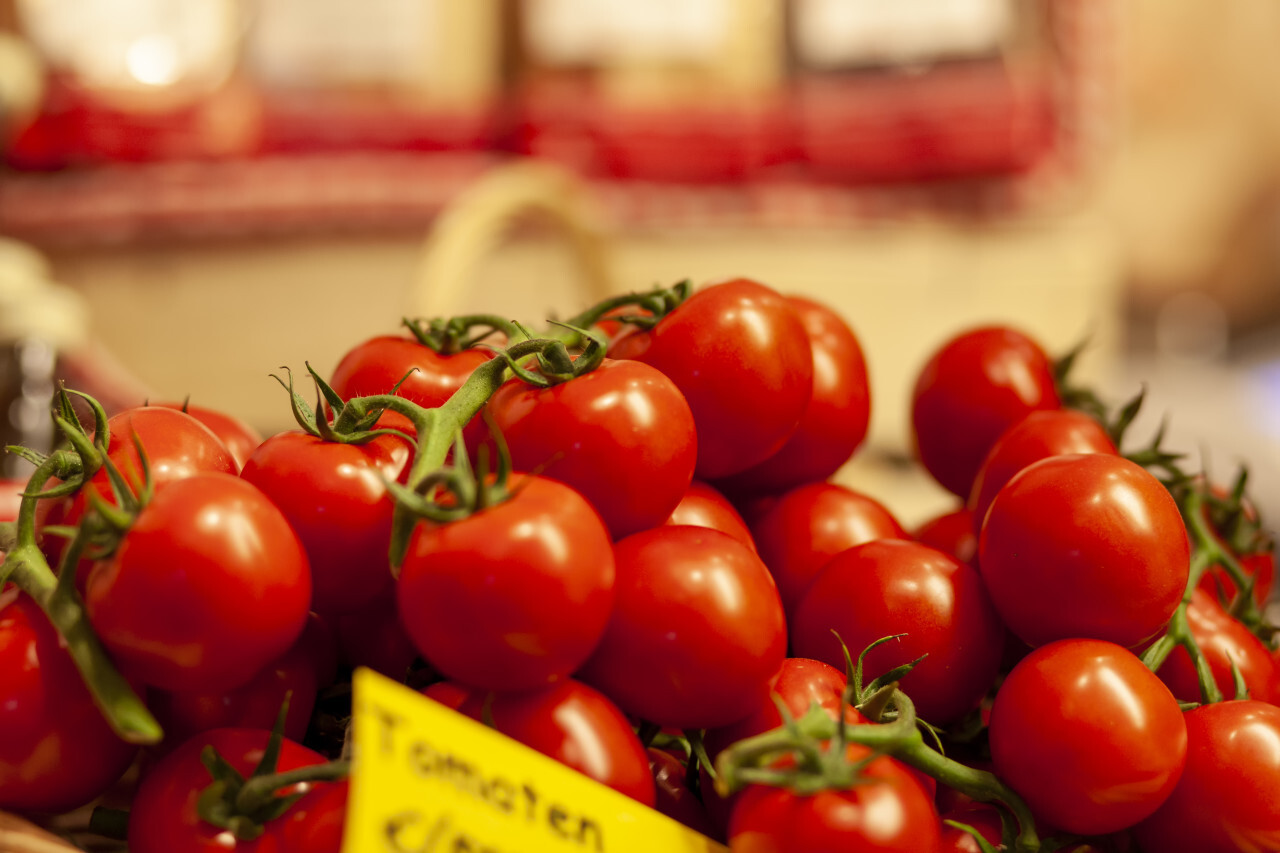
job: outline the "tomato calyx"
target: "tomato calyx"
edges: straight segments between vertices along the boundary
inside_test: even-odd
[[[589,329],[607,316],[611,321],[650,330],[664,317],[685,301],[694,291],[692,280],[685,279],[669,287],[660,287],[644,293],[632,293],[610,298],[602,301],[569,319],[565,325],[582,329]],[[623,312],[628,308],[636,308],[636,312]]]
[[[577,356],[572,356],[563,341],[551,340],[546,347],[538,351],[534,357],[537,367],[532,369],[523,365],[505,350],[497,350],[498,355],[512,372],[529,385],[544,388],[572,380],[595,370],[604,360],[606,353],[605,344],[584,329],[563,323],[554,323],[577,335],[584,343],[582,350]]]
[[[300,428],[309,434],[328,442],[351,444],[363,444],[383,435],[395,435],[413,444],[413,437],[397,429],[376,427],[378,420],[389,407],[383,398],[393,396],[408,376],[402,377],[389,394],[373,398],[355,398],[345,401],[307,362],[306,366],[316,386],[318,395],[314,410],[294,387],[292,370],[283,366],[287,379],[282,379],[274,374],[270,374],[289,393],[292,412]],[[335,413],[331,419],[325,415]]]
[[[402,318],[402,323],[419,343],[440,355],[453,355],[475,347],[491,336],[502,333],[509,342],[527,336],[517,325],[498,315],[478,314],[446,318]]]
[[[509,486],[511,470],[510,455],[500,433],[494,429],[492,436],[496,447],[496,469],[491,473],[488,469],[487,448],[481,448],[478,470],[472,468],[460,435],[455,443],[454,464],[437,468],[411,488],[389,481],[386,485],[398,507],[410,512],[413,517],[441,524],[459,521],[509,499],[514,492]]]

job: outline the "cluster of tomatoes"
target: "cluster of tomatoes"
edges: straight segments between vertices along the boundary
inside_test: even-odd
[[[205,849],[338,851],[347,794],[344,728],[353,666],[379,670],[740,851],[1231,851],[1280,851],[1280,659],[1260,614],[1275,574],[1270,542],[1238,483],[1226,490],[1184,472],[1157,444],[1123,456],[1118,447],[1134,407],[1113,416],[1072,388],[1035,341],[1008,327],[975,328],[944,344],[922,370],[913,393],[913,433],[920,463],[957,498],[957,509],[909,533],[877,499],[831,480],[864,441],[871,409],[865,362],[854,331],[826,306],[741,279],[694,288],[686,284],[602,302],[538,337],[507,319],[482,315],[410,325],[413,335],[378,337],[355,346],[317,387],[314,407],[282,377],[300,427],[263,439],[230,416],[191,406],[148,405],[112,414],[67,391],[54,404],[64,446],[42,456],[10,517],[0,615],[0,809],[53,816],[94,801],[130,772],[127,837],[132,853]]]

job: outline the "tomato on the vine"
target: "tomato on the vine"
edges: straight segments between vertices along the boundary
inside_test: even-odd
[[[1239,671],[1251,698],[1269,702],[1280,701],[1280,673],[1266,645],[1243,624],[1226,612],[1213,596],[1201,589],[1195,589],[1186,610],[1186,616],[1191,635],[1209,664],[1215,682],[1224,696],[1230,698],[1235,694],[1233,666]],[[1195,668],[1187,651],[1179,645],[1156,672],[1179,700],[1190,702],[1204,701]]]
[[[210,429],[223,443],[241,468],[257,446],[262,442],[263,437],[259,431],[239,418],[226,412],[201,406],[192,405],[188,402],[151,402],[147,405],[180,410],[194,418]]]
[[[715,488],[703,482],[694,480],[690,484],[684,495],[665,521],[666,525],[685,525],[712,528],[728,534],[741,542],[755,552],[756,545],[746,522],[732,503]]]

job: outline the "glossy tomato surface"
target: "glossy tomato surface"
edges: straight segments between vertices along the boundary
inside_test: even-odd
[[[238,417],[223,411],[202,406],[193,405],[188,402],[152,402],[147,405],[176,409],[184,412],[208,427],[223,443],[241,468],[257,446],[262,442],[263,436],[259,431]]]
[[[1060,408],[1060,401],[1055,385],[1052,363],[1039,344],[1021,331],[1005,326],[988,326],[961,332],[938,349],[921,369],[912,392],[911,415],[916,453],[927,471],[947,490],[965,499],[986,454],[1004,430],[1033,410]]]
[[[679,503],[692,479],[698,448],[692,413],[678,387],[659,370],[639,361],[605,359],[595,370],[546,388],[536,387],[517,377],[507,381],[492,397],[486,407],[507,444],[513,465],[520,470],[536,470],[543,476],[566,483],[584,496],[598,511],[615,539],[661,524]]]
[[[914,530],[911,536],[914,540],[949,554],[962,562],[976,566],[977,548],[977,535],[973,513],[966,507],[960,507],[927,520]]]
[[[295,644],[305,625],[312,594],[306,552],[286,519],[262,492],[248,482],[226,474],[199,474],[168,484],[142,511],[112,559],[96,565],[87,580],[86,603],[91,624],[113,657],[148,685],[168,690],[223,690],[238,687]]]
[[[795,431],[812,395],[813,360],[804,324],[784,296],[764,285],[745,278],[702,287],[649,330],[634,329],[615,340],[609,348],[610,357],[639,360],[655,367],[670,378],[685,396],[694,417],[698,440],[696,475],[701,479],[713,479],[737,473],[761,461],[780,449]]]
[[[609,619],[614,600],[615,570],[609,535],[598,514],[580,494],[564,484],[540,476],[513,474],[511,497],[459,521],[442,524],[422,522],[414,530],[396,587],[400,620],[421,655],[443,675],[476,687],[498,690],[526,689],[546,684],[573,672],[595,648]]]
[[[733,504],[719,491],[706,483],[694,480],[664,523],[668,525],[686,525],[704,527],[718,530],[736,538],[755,552],[756,548],[752,535],[745,521]]]
[[[1023,469],[1006,484],[992,503],[979,538],[979,568],[996,607],[1009,629],[1032,647],[1063,637],[1091,637],[1132,647],[1162,631],[1181,599],[1189,576],[1190,545],[1178,506],[1161,482],[1143,468],[1123,457],[1104,454],[1070,454],[1046,458]]]
[[[664,726],[701,729],[724,725],[749,715],[766,697],[769,681],[785,656],[786,634],[784,615],[772,579],[762,562],[743,544],[720,531],[690,526],[664,526],[630,536],[615,544],[618,580],[616,605],[600,644],[578,675],[601,690],[632,716]]]
[[[1208,662],[1215,681],[1224,698],[1235,698],[1233,664],[1242,676],[1250,698],[1274,703],[1280,700],[1280,673],[1266,645],[1243,624],[1228,614],[1213,596],[1201,589],[1195,589],[1185,612],[1192,637]],[[1195,668],[1187,651],[1179,645],[1156,672],[1178,699],[1187,702],[1204,702]]]
[[[1066,639],[1034,649],[1009,673],[996,694],[989,724],[990,747],[996,774],[1022,796],[1035,814],[1056,828],[1084,835],[1099,835],[1130,827],[1159,808],[1178,782],[1187,754],[1187,729],[1178,703],[1168,689],[1134,654],[1110,642],[1087,639]]]

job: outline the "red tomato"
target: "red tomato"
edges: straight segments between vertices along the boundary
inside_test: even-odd
[[[760,555],[772,574],[787,612],[791,614],[818,571],[835,555],[853,546],[878,539],[905,539],[908,535],[893,515],[875,499],[840,485],[829,483],[813,483],[785,493],[750,526]]]
[[[652,723],[684,729],[722,726],[749,715],[765,698],[769,680],[784,659],[786,642],[784,615],[768,570],[746,546],[720,531],[690,526],[663,526],[625,538],[614,545],[618,579],[616,604],[601,642],[578,676],[600,689],[628,713]]]
[[[978,531],[992,501],[1003,486],[1017,473],[1032,463],[1051,456],[1094,453],[1114,454],[1118,452],[1103,426],[1095,419],[1079,411],[1063,409],[1033,411],[1008,428],[997,440],[985,457],[970,490],[967,506],[973,514],[974,532]]]
[[[700,289],[649,330],[633,329],[610,344],[610,357],[647,362],[668,376],[683,393],[693,414],[698,440],[696,476],[713,480],[742,471],[778,451],[796,429],[812,395],[813,361],[803,323],[785,298],[768,287],[746,279],[737,279]]]
[[[713,825],[706,808],[689,787],[686,780],[688,771],[687,764],[673,753],[661,749],[649,748],[647,752],[654,781],[656,794],[655,808],[662,813],[701,834],[710,837],[715,837],[717,830]]]
[[[961,562],[971,565],[976,565],[977,549],[977,536],[973,513],[965,506],[927,520],[917,528],[913,535],[914,540],[949,554]]]
[[[284,853],[274,828],[289,820],[289,813],[270,823],[266,832],[254,841],[238,841],[226,831],[204,821],[197,812],[197,798],[213,780],[200,759],[206,745],[213,746],[226,761],[244,776],[248,776],[262,758],[270,733],[259,729],[224,728],[203,733],[183,743],[153,765],[143,777],[130,808],[128,844],[131,853],[221,853]],[[282,744],[277,770],[284,771],[325,762],[322,756],[286,738]],[[288,788],[285,794],[297,789]]]
[[[1189,542],[1178,506],[1161,482],[1140,466],[1120,456],[1100,454],[1070,454],[1046,458],[1023,469],[1006,484],[991,505],[979,539],[979,567],[991,597],[1009,629],[1031,646],[1069,637],[1090,637],[1133,647],[1162,630],[1182,598],[1189,575]]]
[[[620,709],[598,691],[572,678],[566,678],[552,685],[527,691],[493,693],[471,690],[455,706],[456,696],[448,697],[448,691],[466,688],[434,685],[423,692],[429,696],[446,692],[445,703],[473,719],[483,720],[487,709],[492,726],[498,731],[650,807],[655,805],[655,788],[645,748]]]
[[[990,747],[996,775],[1022,796],[1034,813],[1062,830],[1083,835],[1098,835],[1127,828],[1153,813],[1172,791],[1182,771],[1187,752],[1187,732],[1178,703],[1161,681],[1132,653],[1112,643],[1090,639],[1066,639],[1033,650],[1009,673],[996,694],[989,725]]]
[[[11,585],[0,592],[0,736],[0,809],[28,812],[58,813],[78,807],[103,794],[123,773],[137,753],[137,747],[120,740],[98,710],[60,636],[34,601]]]
[[[587,658],[603,633],[614,601],[615,568],[609,536],[600,517],[580,494],[560,482],[533,475],[514,475],[510,498],[461,520],[445,524],[421,522],[412,535],[396,587],[401,622],[421,655],[443,675],[484,689],[511,690],[536,687],[568,675]]]
[[[486,407],[507,444],[513,466],[565,483],[581,493],[597,509],[615,539],[661,524],[672,512],[689,486],[696,461],[697,441],[692,412],[674,383],[654,367],[637,361],[605,359],[595,370],[547,388],[534,387],[518,377],[508,380],[491,398]]]
[[[953,811],[943,813],[940,818],[944,821],[952,821],[971,827],[993,846],[999,848],[1002,840],[1002,826],[1001,813],[997,806],[984,803],[970,803]],[[971,833],[944,823],[941,833],[941,853],[982,853],[978,843]]]
[[[343,663],[353,668],[360,666],[368,667],[397,681],[404,681],[410,668],[418,658],[418,652],[400,619],[396,594],[398,589],[393,585],[368,604],[356,611],[339,615],[335,620],[339,657]]]
[[[869,763],[862,772],[865,781],[847,790],[828,790],[807,796],[798,795],[785,788],[751,786],[744,790],[733,812],[729,832],[729,846],[732,853],[825,853],[837,850],[847,853],[937,853],[940,849],[940,821],[932,803],[902,765],[885,755]],[[859,760],[870,754],[868,749],[850,743],[848,750],[850,761]]]
[[[1199,589],[1194,590],[1186,612],[1191,634],[1208,662],[1216,682],[1224,697],[1235,697],[1233,662],[1243,676],[1251,698],[1274,703],[1280,699],[1280,674],[1265,644],[1240,622],[1229,615],[1208,592]],[[1195,669],[1186,650],[1178,646],[1156,672],[1178,699],[1188,702],[1203,702]]]
[[[344,779],[330,783],[317,783],[271,826],[271,831],[280,841],[279,853],[340,853],[343,837],[349,791],[349,780]]]
[[[912,698],[920,717],[938,725],[952,722],[974,708],[996,680],[1006,635],[976,570],[935,549],[906,540],[881,540],[862,544],[836,555],[819,573],[798,604],[790,628],[793,653],[843,667],[844,657],[835,630],[854,656],[879,638],[903,632],[905,636],[880,646],[868,654],[865,663],[868,679],[927,654],[926,658],[902,679],[902,689]]]
[[[227,690],[241,685],[294,644],[305,626],[311,595],[310,572],[302,545],[281,512],[254,485],[228,474],[199,474],[168,484],[141,512],[112,559],[95,565],[87,581],[86,604],[91,624],[115,659],[146,684],[168,690]]]
[[[224,412],[187,403],[169,402],[149,403],[149,405],[181,410],[188,414],[206,426],[223,442],[240,468],[263,439],[261,433],[239,418]]]
[[[1037,342],[1019,331],[1003,326],[977,328],[957,335],[935,352],[920,372],[912,393],[912,424],[917,455],[926,469],[944,488],[963,498],[968,496],[983,458],[1004,430],[1033,410],[1060,408],[1051,361]]]
[[[1265,551],[1236,557],[1246,574],[1254,579],[1254,598],[1259,608],[1264,608],[1269,600],[1273,589],[1276,569],[1275,551]],[[1238,589],[1224,568],[1216,564],[1202,575],[1199,586],[1225,602],[1231,602]]]
[[[689,487],[664,524],[671,525],[687,525],[715,529],[734,537],[755,552],[756,548],[753,537],[745,521],[731,502],[712,486],[697,480],[690,482]]]
[[[723,489],[736,493],[772,493],[784,491],[806,483],[823,481],[835,474],[853,455],[866,436],[870,417],[870,392],[866,365],[861,346],[855,334],[838,314],[822,304],[800,296],[788,296],[787,300],[798,315],[808,335],[813,364],[812,396],[796,430],[783,447],[760,463],[719,483]]]
[[[1156,812],[1135,828],[1133,833],[1143,853],[1269,853],[1280,849],[1280,707],[1250,699],[1199,706],[1185,714],[1188,744],[1186,766],[1175,789]]]
[[[391,585],[392,575],[388,556],[394,505],[385,483],[398,479],[411,458],[412,449],[402,438],[386,435],[361,444],[329,442],[300,430],[292,430],[275,434],[260,445],[246,463],[240,477],[256,486],[277,506],[302,541],[311,567],[313,600],[310,608],[327,616],[358,609]]]

